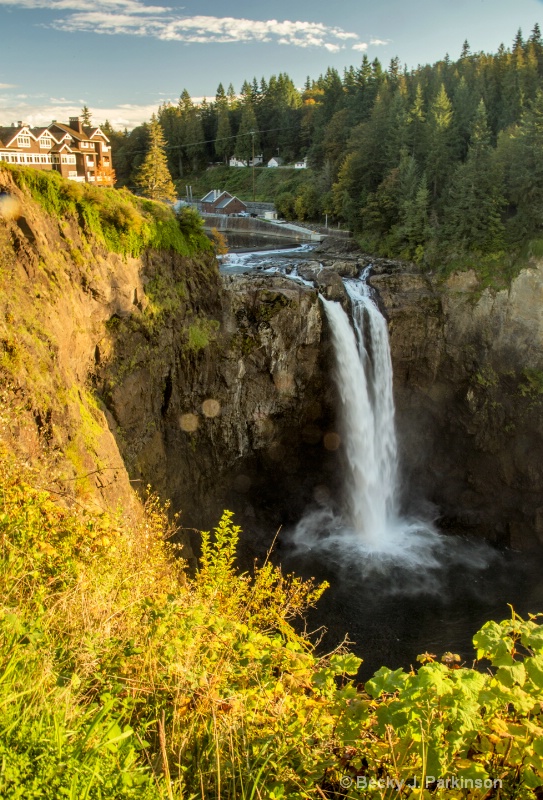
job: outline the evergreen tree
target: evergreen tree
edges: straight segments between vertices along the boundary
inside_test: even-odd
[[[89,127],[92,125],[92,116],[90,111],[88,107],[84,105],[81,111],[81,115],[82,121],[84,126]]]
[[[220,83],[216,97],[217,121],[217,127],[215,143],[215,154],[220,159],[224,159],[225,163],[228,163],[229,158],[233,150],[233,143],[228,104],[228,100]]]
[[[252,158],[253,152],[257,156],[260,146],[260,139],[256,117],[252,103],[248,99],[244,104],[242,109],[241,120],[235,144],[235,154],[238,158],[247,162]]]
[[[466,162],[458,166],[452,183],[445,215],[445,236],[449,244],[464,252],[495,253],[503,250],[505,229],[501,218],[504,205],[500,179],[492,153],[489,130],[484,103],[481,99],[476,113]]]
[[[407,130],[406,133],[406,141],[412,155],[418,162],[422,162],[426,147],[427,128],[426,123],[426,116],[424,108],[424,101],[421,83],[417,83],[415,97],[413,102],[407,114],[406,121]]]
[[[453,137],[451,136],[453,116],[452,106],[442,83],[431,107],[429,117],[429,145],[427,155],[426,165],[429,179],[431,184],[433,197],[436,198],[444,186],[453,164]]]
[[[513,129],[504,137],[510,144],[507,154],[508,182],[510,197],[516,208],[516,215],[512,222],[515,239],[520,240],[541,234],[543,230],[543,91],[539,90],[532,107],[525,112],[517,129]]]
[[[137,174],[136,183],[140,188],[144,196],[154,200],[164,201],[169,200],[173,201],[176,197],[176,192],[168,168],[165,150],[165,140],[163,132],[157,117],[153,114],[149,127],[149,142],[146,156]]]

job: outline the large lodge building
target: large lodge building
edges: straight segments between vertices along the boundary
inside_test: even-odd
[[[67,125],[54,121],[47,128],[31,128],[21,122],[10,127],[0,127],[0,162],[19,164],[41,170],[55,170],[64,177],[74,181],[113,186],[114,178],[109,140],[99,127],[84,127],[80,117],[72,117]]]

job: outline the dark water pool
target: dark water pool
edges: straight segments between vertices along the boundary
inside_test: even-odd
[[[322,651],[332,650],[347,633],[352,643],[351,650],[364,659],[359,676],[364,681],[381,666],[410,668],[419,653],[430,652],[440,657],[446,651],[458,652],[469,665],[476,655],[470,639],[488,619],[502,620],[510,616],[509,603],[522,616],[543,611],[543,552],[526,553],[490,551],[489,565],[483,569],[472,569],[468,564],[443,567],[432,575],[432,591],[423,589],[424,575],[392,569],[382,574],[366,574],[355,564],[350,568],[342,564],[339,552],[336,559],[330,552],[325,558],[305,553],[283,553],[281,557],[283,568],[301,575],[328,581],[331,585],[308,616],[308,629],[327,628],[320,647]]]

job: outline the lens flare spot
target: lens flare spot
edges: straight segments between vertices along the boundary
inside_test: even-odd
[[[221,410],[221,406],[220,402],[211,398],[207,398],[202,404],[202,411],[204,415],[208,418],[214,418],[218,416]]]
[[[340,436],[334,432],[329,432],[325,434],[323,441],[325,447],[329,451],[335,451],[339,449],[341,442]]]
[[[190,413],[186,413],[180,416],[180,426],[182,430],[188,433],[192,433],[196,431],[198,427],[199,423],[198,417],[194,414]]]
[[[19,200],[15,197],[6,192],[0,192],[0,218],[5,219],[16,219],[20,216],[21,208]]]

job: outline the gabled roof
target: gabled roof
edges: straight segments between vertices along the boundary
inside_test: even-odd
[[[200,202],[212,203],[225,192],[217,189],[213,189],[208,192],[201,200]]]
[[[60,152],[64,150],[66,150],[71,153],[73,152],[70,147],[66,141],[62,141],[57,143],[52,147],[51,152]]]
[[[209,192],[201,201],[202,202],[210,203],[215,205],[222,200],[226,198],[232,198],[233,196],[225,190],[220,190],[214,189]]]
[[[283,158],[278,156],[273,156],[268,162],[268,164],[274,161],[279,165],[281,165],[284,163],[284,159]]]
[[[73,138],[82,141],[89,141],[89,138],[85,132],[80,132],[72,128],[68,125],[62,124],[64,123],[54,122],[49,127],[50,129],[55,127],[68,134]]]
[[[87,135],[89,139],[91,139],[96,136],[102,136],[105,140],[109,142],[109,139],[99,126],[96,127],[84,127],[83,129]]]
[[[18,135],[22,134],[25,135],[29,135],[33,138],[36,138],[29,127],[26,125],[14,127],[13,126],[5,127],[0,127],[0,140],[4,142],[4,146],[8,147]]]
[[[38,140],[44,137],[51,138],[53,142],[57,142],[57,140],[53,134],[49,129],[50,128],[44,127],[46,128],[32,128],[32,132],[37,141]]]
[[[236,200],[240,203],[246,208],[245,204],[235,196],[228,195],[214,205],[216,209],[223,209],[227,207],[232,202]],[[227,192],[223,194],[228,194]]]

